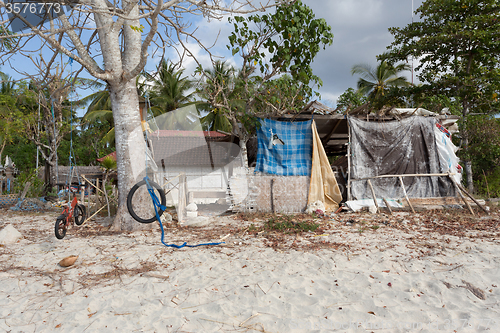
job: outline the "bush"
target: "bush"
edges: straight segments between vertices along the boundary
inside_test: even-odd
[[[496,168],[486,174],[485,175],[481,173],[480,178],[478,174],[478,179],[475,184],[479,194],[485,197],[496,198],[500,197],[500,167],[496,167]]]
[[[39,179],[37,176],[38,173],[36,168],[31,170],[22,171],[17,177],[14,182],[13,193],[21,193],[23,190],[26,183],[30,182],[31,184],[27,193],[25,197],[37,198],[42,196],[44,188],[44,184],[43,180]]]

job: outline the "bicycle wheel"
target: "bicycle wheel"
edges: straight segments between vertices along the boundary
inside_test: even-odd
[[[57,239],[62,239],[65,237],[67,229],[66,226],[66,217],[65,215],[61,215],[56,219],[55,228],[55,235]]]
[[[127,207],[130,214],[135,220],[141,223],[151,223],[156,221],[156,216],[153,202],[147,190],[146,180],[142,180],[133,186],[127,196]],[[149,184],[153,187],[153,192],[161,205],[165,207],[166,201],[165,193],[160,185],[148,179]],[[157,207],[159,217],[165,212],[159,207]]]
[[[85,220],[86,216],[85,215],[85,206],[77,204],[74,209],[74,214],[75,224],[79,226],[82,225]]]

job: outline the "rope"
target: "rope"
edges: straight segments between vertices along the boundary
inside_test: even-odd
[[[75,156],[73,145],[73,121],[74,123],[73,113],[74,109],[73,104],[73,100],[72,98],[70,102],[71,104],[71,110],[70,114],[71,118],[70,127],[70,141],[69,164],[70,168],[69,175],[69,186],[71,186],[71,182],[73,177],[73,169],[74,167],[76,173],[79,187],[80,187],[81,183],[80,177],[77,166]],[[70,70],[72,74],[73,72],[72,68],[73,62],[73,58],[69,56]],[[71,88],[71,92],[75,92],[74,87],[74,81],[72,81]],[[67,186],[68,184],[68,179],[66,182]],[[75,161],[74,165],[73,161]]]
[[[185,247],[190,247],[209,246],[220,245],[226,242],[208,243],[204,243],[193,245],[187,245],[187,242],[185,242],[181,245],[171,244],[166,244],[164,240],[164,229],[160,217],[158,213],[157,207],[161,208],[164,211],[167,207],[161,205],[158,198],[154,192],[154,189],[149,183],[147,175],[144,179],[146,182],[147,188],[153,202],[156,217],[160,225],[162,232],[161,239],[162,244],[168,247],[172,247],[178,249]]]
[[[51,98],[51,109],[53,120],[53,131],[54,139],[53,137],[55,151],[56,151],[55,157],[56,161],[56,183],[59,183],[58,164],[58,159],[56,141],[56,127],[55,122],[54,105],[54,101],[52,97]]]
[[[171,244],[167,244],[164,240],[164,228],[159,215],[157,207],[164,211],[168,208],[162,205],[161,205],[160,201],[154,192],[154,188],[149,184],[148,169],[148,161],[147,150],[146,152],[145,160],[146,164],[146,174],[144,178],[146,183],[149,194],[152,200],[155,211],[156,218],[160,225],[162,233],[161,238],[161,242],[164,246],[179,249],[185,247],[192,247],[207,246],[220,245],[226,242],[212,243],[204,243],[193,245],[187,245],[187,242],[185,242],[181,245]],[[149,97],[146,92],[146,105],[148,105],[148,111],[146,114],[146,121],[151,107],[150,106]],[[147,127],[145,133],[146,141],[148,141],[148,132]]]

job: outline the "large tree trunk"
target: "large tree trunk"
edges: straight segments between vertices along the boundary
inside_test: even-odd
[[[145,154],[146,146],[141,128],[139,109],[139,102],[135,83],[135,79],[123,84],[111,85],[111,89],[110,95],[113,111],[115,130],[115,137],[117,158],[118,190],[119,193],[118,198],[119,207],[112,228],[114,230],[132,231],[150,229],[151,224],[142,224],[135,221],[128,212],[126,202],[128,193],[131,187],[145,176]],[[144,200],[152,200],[147,196],[147,192],[142,194]]]

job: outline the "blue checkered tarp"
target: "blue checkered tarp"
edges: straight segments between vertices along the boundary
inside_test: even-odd
[[[265,119],[260,119],[260,127],[257,131],[258,147],[256,171],[271,174],[287,176],[298,175],[310,175],[312,162],[312,121],[296,122],[282,122]],[[282,140],[285,145],[270,143],[273,135]]]

